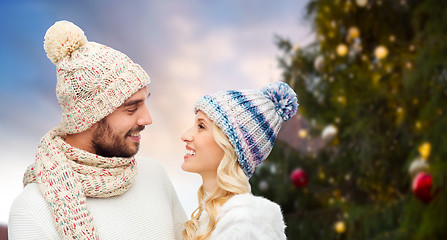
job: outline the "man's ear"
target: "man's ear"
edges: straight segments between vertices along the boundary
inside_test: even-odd
[[[91,145],[91,141],[94,135],[95,130],[97,129],[99,124],[97,123],[96,123],[86,130],[82,132],[73,134],[69,134],[65,136],[65,142],[66,142],[72,146],[83,150],[88,151],[93,153],[94,150]]]

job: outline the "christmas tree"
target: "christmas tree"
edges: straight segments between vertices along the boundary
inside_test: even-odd
[[[281,205],[287,226],[286,233],[290,239],[447,239],[447,133],[447,0],[311,0],[307,7],[307,16],[314,26],[316,41],[308,46],[298,48],[285,37],[278,37],[277,43],[283,54],[279,60],[283,73],[283,80],[293,87],[298,95],[299,115],[285,124],[280,134],[285,141],[278,141],[269,157],[257,170],[251,180],[253,194],[267,197]]]

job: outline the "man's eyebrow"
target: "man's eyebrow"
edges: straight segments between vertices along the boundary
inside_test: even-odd
[[[125,107],[126,107],[138,104],[139,103],[143,102],[147,99],[148,99],[151,94],[149,93],[147,97],[144,99],[140,99],[132,100],[124,102],[122,106]]]

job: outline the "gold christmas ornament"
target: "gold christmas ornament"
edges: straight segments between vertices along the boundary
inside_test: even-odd
[[[420,121],[416,121],[415,126],[417,130],[420,130],[422,127],[422,123]]]
[[[341,191],[339,189],[335,189],[332,194],[333,194],[333,195],[336,199],[340,199],[341,197]]]
[[[422,158],[424,159],[428,159],[430,154],[431,148],[431,144],[429,142],[425,142],[418,147],[418,151]]]
[[[396,38],[394,35],[390,35],[389,37],[389,41],[392,42],[393,42],[397,39]]]
[[[404,109],[402,107],[398,107],[396,110],[397,115],[396,118],[396,122],[398,123],[402,122],[402,121],[404,117]]]
[[[346,1],[345,4],[345,8],[347,8],[351,7],[352,4],[351,1]]]
[[[361,57],[362,61],[367,61],[368,59],[368,57],[364,54],[363,53]]]
[[[360,7],[365,7],[367,5],[368,1],[369,0],[356,0],[356,4]]]
[[[346,174],[345,176],[345,180],[348,181],[351,179],[351,174]]]
[[[339,96],[338,95],[337,100],[340,104],[345,105],[346,103],[346,97],[344,96]]]
[[[337,221],[334,226],[335,231],[340,234],[345,232],[346,230],[346,226],[345,222],[340,220],[341,221]]]
[[[381,60],[386,58],[388,54],[388,50],[385,46],[381,45],[377,47],[376,48],[374,52],[374,54],[377,59]]]
[[[320,170],[318,175],[321,180],[324,180],[325,178],[325,173],[321,170]]]
[[[348,47],[344,44],[339,44],[337,47],[336,51],[338,56],[342,57],[346,56],[346,55],[348,52]]]
[[[337,146],[338,145],[340,141],[338,137],[334,137],[334,138],[331,143],[332,146]]]
[[[306,138],[308,134],[306,130],[305,129],[301,129],[300,131],[299,129],[298,136],[301,138]]]
[[[335,21],[331,21],[330,24],[332,28],[336,28],[337,26],[337,22]]]
[[[358,28],[354,26],[353,26],[349,28],[348,31],[348,39],[354,39],[360,36],[360,32]]]

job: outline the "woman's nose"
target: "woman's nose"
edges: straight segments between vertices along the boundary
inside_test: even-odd
[[[191,133],[190,132],[191,129],[188,129],[186,132],[185,131],[181,137],[181,140],[185,142],[189,142],[192,141],[193,138]]]

